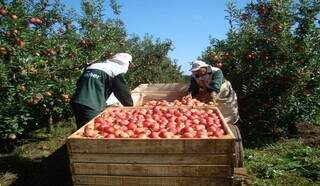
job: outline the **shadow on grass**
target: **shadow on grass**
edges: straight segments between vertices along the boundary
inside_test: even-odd
[[[264,124],[249,124],[241,121],[236,124],[239,128],[242,137],[242,141],[245,148],[257,148],[276,143],[279,138],[279,136],[272,131],[269,126],[268,126]]]
[[[64,145],[46,158],[42,159],[32,159],[24,158],[15,154],[9,155],[4,156],[0,157],[0,171],[3,172],[9,171],[17,175],[17,179],[10,185],[15,186],[23,186],[27,185],[38,186],[72,186],[72,181],[70,172],[69,167],[69,162],[68,158],[66,145]]]

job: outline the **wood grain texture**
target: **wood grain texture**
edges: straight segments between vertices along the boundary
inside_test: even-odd
[[[168,164],[166,165],[175,164],[182,164],[219,165],[230,165],[230,156],[226,154],[166,154],[168,153],[162,154],[129,154],[131,153],[125,154],[102,154],[80,153],[70,153],[70,159],[71,163],[83,162],[88,163],[94,163],[127,164],[131,163],[134,164]]]
[[[223,165],[170,165],[138,164],[115,164],[93,163],[72,163],[71,165],[73,173],[76,175],[78,174],[95,175],[120,176],[143,176],[148,177],[152,176],[175,177],[179,176],[184,177],[212,177],[225,178],[233,176],[233,171],[231,166]]]
[[[234,148],[233,150],[234,140],[232,139],[95,139],[79,138],[75,139],[70,137],[67,142],[69,146],[70,153],[135,153],[198,153],[205,153],[228,154],[233,154]]]
[[[141,92],[166,92],[170,91],[179,92],[187,92],[187,90],[189,87],[189,83],[161,83],[157,84],[142,84],[137,87],[133,90],[132,89],[132,93]]]
[[[104,186],[232,186],[232,179],[210,178],[204,178],[182,177],[140,177],[118,176],[104,176],[82,175],[75,175],[74,182],[75,185],[88,185],[92,186],[94,185],[99,186],[103,185]]]

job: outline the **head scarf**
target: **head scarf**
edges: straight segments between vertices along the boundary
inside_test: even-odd
[[[124,53],[118,53],[111,58],[106,60],[106,61],[98,63],[95,63],[86,68],[89,69],[96,69],[101,70],[108,74],[110,77],[114,77],[120,74],[127,73],[129,66],[129,62],[130,64],[132,60],[132,56],[130,54]]]

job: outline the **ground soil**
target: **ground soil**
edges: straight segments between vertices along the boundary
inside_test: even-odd
[[[304,143],[309,146],[314,147],[320,147],[320,126],[316,126],[311,124],[305,123],[301,123],[297,125],[298,133],[297,137],[301,139],[302,139],[303,143]]]

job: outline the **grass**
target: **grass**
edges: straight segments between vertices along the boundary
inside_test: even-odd
[[[5,172],[5,173],[0,174],[0,186],[2,186],[9,185],[16,181],[17,177],[17,175],[9,172]]]
[[[264,185],[268,186],[273,185],[290,185],[305,186],[320,185],[320,149],[317,147],[311,147],[304,144],[302,140],[296,139],[288,139],[286,140],[282,140],[272,145],[269,145],[261,148],[249,149],[245,149],[245,166],[250,174],[253,178],[253,185]]]
[[[72,182],[69,167],[69,163],[65,145],[66,138],[75,130],[72,120],[56,124],[51,133],[47,134],[44,129],[38,130],[29,135],[26,139],[23,139],[16,142],[16,148],[10,153],[0,153],[0,186],[14,185],[51,186],[71,186]],[[320,185],[320,150],[319,146],[320,132],[320,127],[315,128],[309,125],[299,127],[300,130],[307,129],[300,133],[300,138],[284,139],[262,147],[250,148],[245,148],[245,167],[252,178],[253,185],[278,186],[307,186]]]

